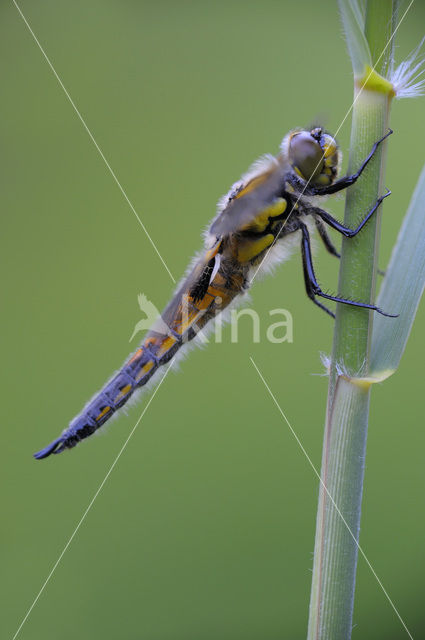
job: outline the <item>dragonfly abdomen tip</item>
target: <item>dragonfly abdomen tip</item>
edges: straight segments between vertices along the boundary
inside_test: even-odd
[[[38,460],[43,459],[49,456],[53,453],[59,453],[64,450],[63,442],[64,442],[63,438],[59,437],[51,443],[46,447],[32,455]]]

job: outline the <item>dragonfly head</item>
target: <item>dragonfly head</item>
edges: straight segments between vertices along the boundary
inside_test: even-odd
[[[289,162],[296,173],[301,179],[315,186],[328,186],[334,181],[338,173],[341,156],[338,145],[334,138],[320,127],[316,127],[310,131],[304,130],[296,130],[290,133],[284,140],[282,144],[283,151],[286,151]]]

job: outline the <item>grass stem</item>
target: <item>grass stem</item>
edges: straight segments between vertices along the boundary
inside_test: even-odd
[[[370,396],[370,383],[364,380],[368,375],[372,332],[373,312],[341,304],[337,306],[329,385],[316,532],[308,636],[308,640],[349,640],[351,634],[354,597]],[[368,154],[372,146],[387,130],[392,93],[391,85],[379,75],[387,70],[392,47],[391,35],[394,22],[395,3],[390,0],[370,0],[367,4],[364,32],[370,51],[373,71],[365,59],[363,74],[358,75],[359,59],[354,66],[355,74],[353,112],[348,173],[354,173]],[[339,283],[339,293],[350,299],[373,303],[375,293],[382,205],[359,235],[351,239],[343,238]],[[384,173],[386,141],[379,148],[359,180],[347,192],[344,223],[354,229],[384,190]],[[340,1],[343,17],[349,0]],[[345,24],[347,38],[349,29]]]

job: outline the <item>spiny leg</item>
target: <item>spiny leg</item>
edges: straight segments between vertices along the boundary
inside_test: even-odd
[[[336,248],[327,232],[326,228],[321,219],[315,216],[314,219],[317,230],[323,242],[325,247],[330,254],[338,258],[342,257]]]
[[[388,317],[398,317],[393,315],[385,313],[375,305],[351,300],[337,296],[330,295],[323,292],[318,283],[315,275],[312,258],[309,233],[305,223],[299,222],[302,233],[302,255],[305,283],[307,294],[314,302],[328,313],[334,317],[334,314],[316,300],[314,296],[319,296],[332,301],[338,302],[352,306],[376,311],[381,314]]]
[[[315,195],[327,195],[335,193],[346,188],[355,183],[362,173],[375,153],[378,147],[387,137],[393,133],[393,130],[389,129],[387,133],[373,145],[369,154],[363,162],[357,172],[353,174],[345,176],[337,180],[333,184],[323,187],[312,187],[310,191]]]
[[[312,212],[331,227],[346,237],[351,238],[357,235],[363,228],[370,219],[384,199],[390,195],[392,191],[388,190],[385,194],[379,197],[371,209],[364,217],[356,228],[352,229],[344,225],[334,218],[327,212],[317,207],[312,208]]]
[[[305,286],[307,295],[316,305],[322,309],[332,317],[335,318],[335,314],[323,304],[317,300],[315,288],[313,283],[317,283],[311,258],[311,253],[308,230],[303,223],[300,223],[303,235],[301,248],[302,250],[302,258]],[[304,229],[306,230],[307,236],[307,243],[304,242]]]
[[[336,248],[326,230],[326,228],[321,219],[315,216],[315,221],[316,227],[321,238],[328,252],[339,259],[341,258],[341,255]],[[385,271],[378,269],[377,272],[380,276],[385,276]]]

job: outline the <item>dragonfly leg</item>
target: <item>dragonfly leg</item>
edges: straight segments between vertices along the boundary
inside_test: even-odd
[[[315,224],[318,232],[320,236],[327,251],[332,255],[338,258],[342,256],[337,250],[328,234],[325,226],[320,218],[315,216]]]
[[[321,238],[328,252],[332,255],[338,258],[341,258],[341,255],[336,248],[326,230],[326,228],[321,219],[315,216],[315,221],[316,227]],[[385,276],[385,271],[378,269],[377,272],[380,276]]]
[[[398,317],[384,312],[375,305],[369,303],[365,303],[347,299],[339,296],[333,296],[322,291],[320,286],[317,281],[314,269],[312,258],[309,232],[305,224],[300,221],[300,227],[302,234],[302,258],[305,283],[307,294],[314,302],[328,313],[334,317],[334,314],[316,300],[317,296],[333,301],[356,307],[368,309],[375,311],[387,317]]]
[[[320,208],[314,207],[313,210],[314,214],[331,227],[346,237],[351,238],[355,236],[360,232],[376,211],[384,199],[390,195],[392,191],[388,190],[386,193],[378,198],[373,206],[370,210],[364,217],[355,229],[352,229],[344,225],[334,218],[328,213]],[[323,240],[322,233],[321,236]]]
[[[332,194],[344,189],[353,184],[357,181],[372,158],[380,144],[389,136],[394,132],[390,128],[387,133],[383,137],[373,144],[371,151],[361,165],[358,171],[353,174],[344,176],[337,180],[333,184],[323,187],[315,187],[311,188],[311,192],[316,195],[327,195]]]
[[[323,223],[319,218],[315,218],[316,227],[321,238],[324,244],[327,251],[332,255],[340,259],[341,255],[336,248],[326,230],[326,228]],[[377,271],[378,275],[385,277],[385,271],[378,269]]]
[[[335,318],[335,314],[333,312],[316,299],[317,292],[320,288],[317,282],[312,261],[309,235],[307,227],[302,223],[300,223],[302,234],[302,255],[303,269],[306,292],[309,298],[319,307],[332,317]]]

